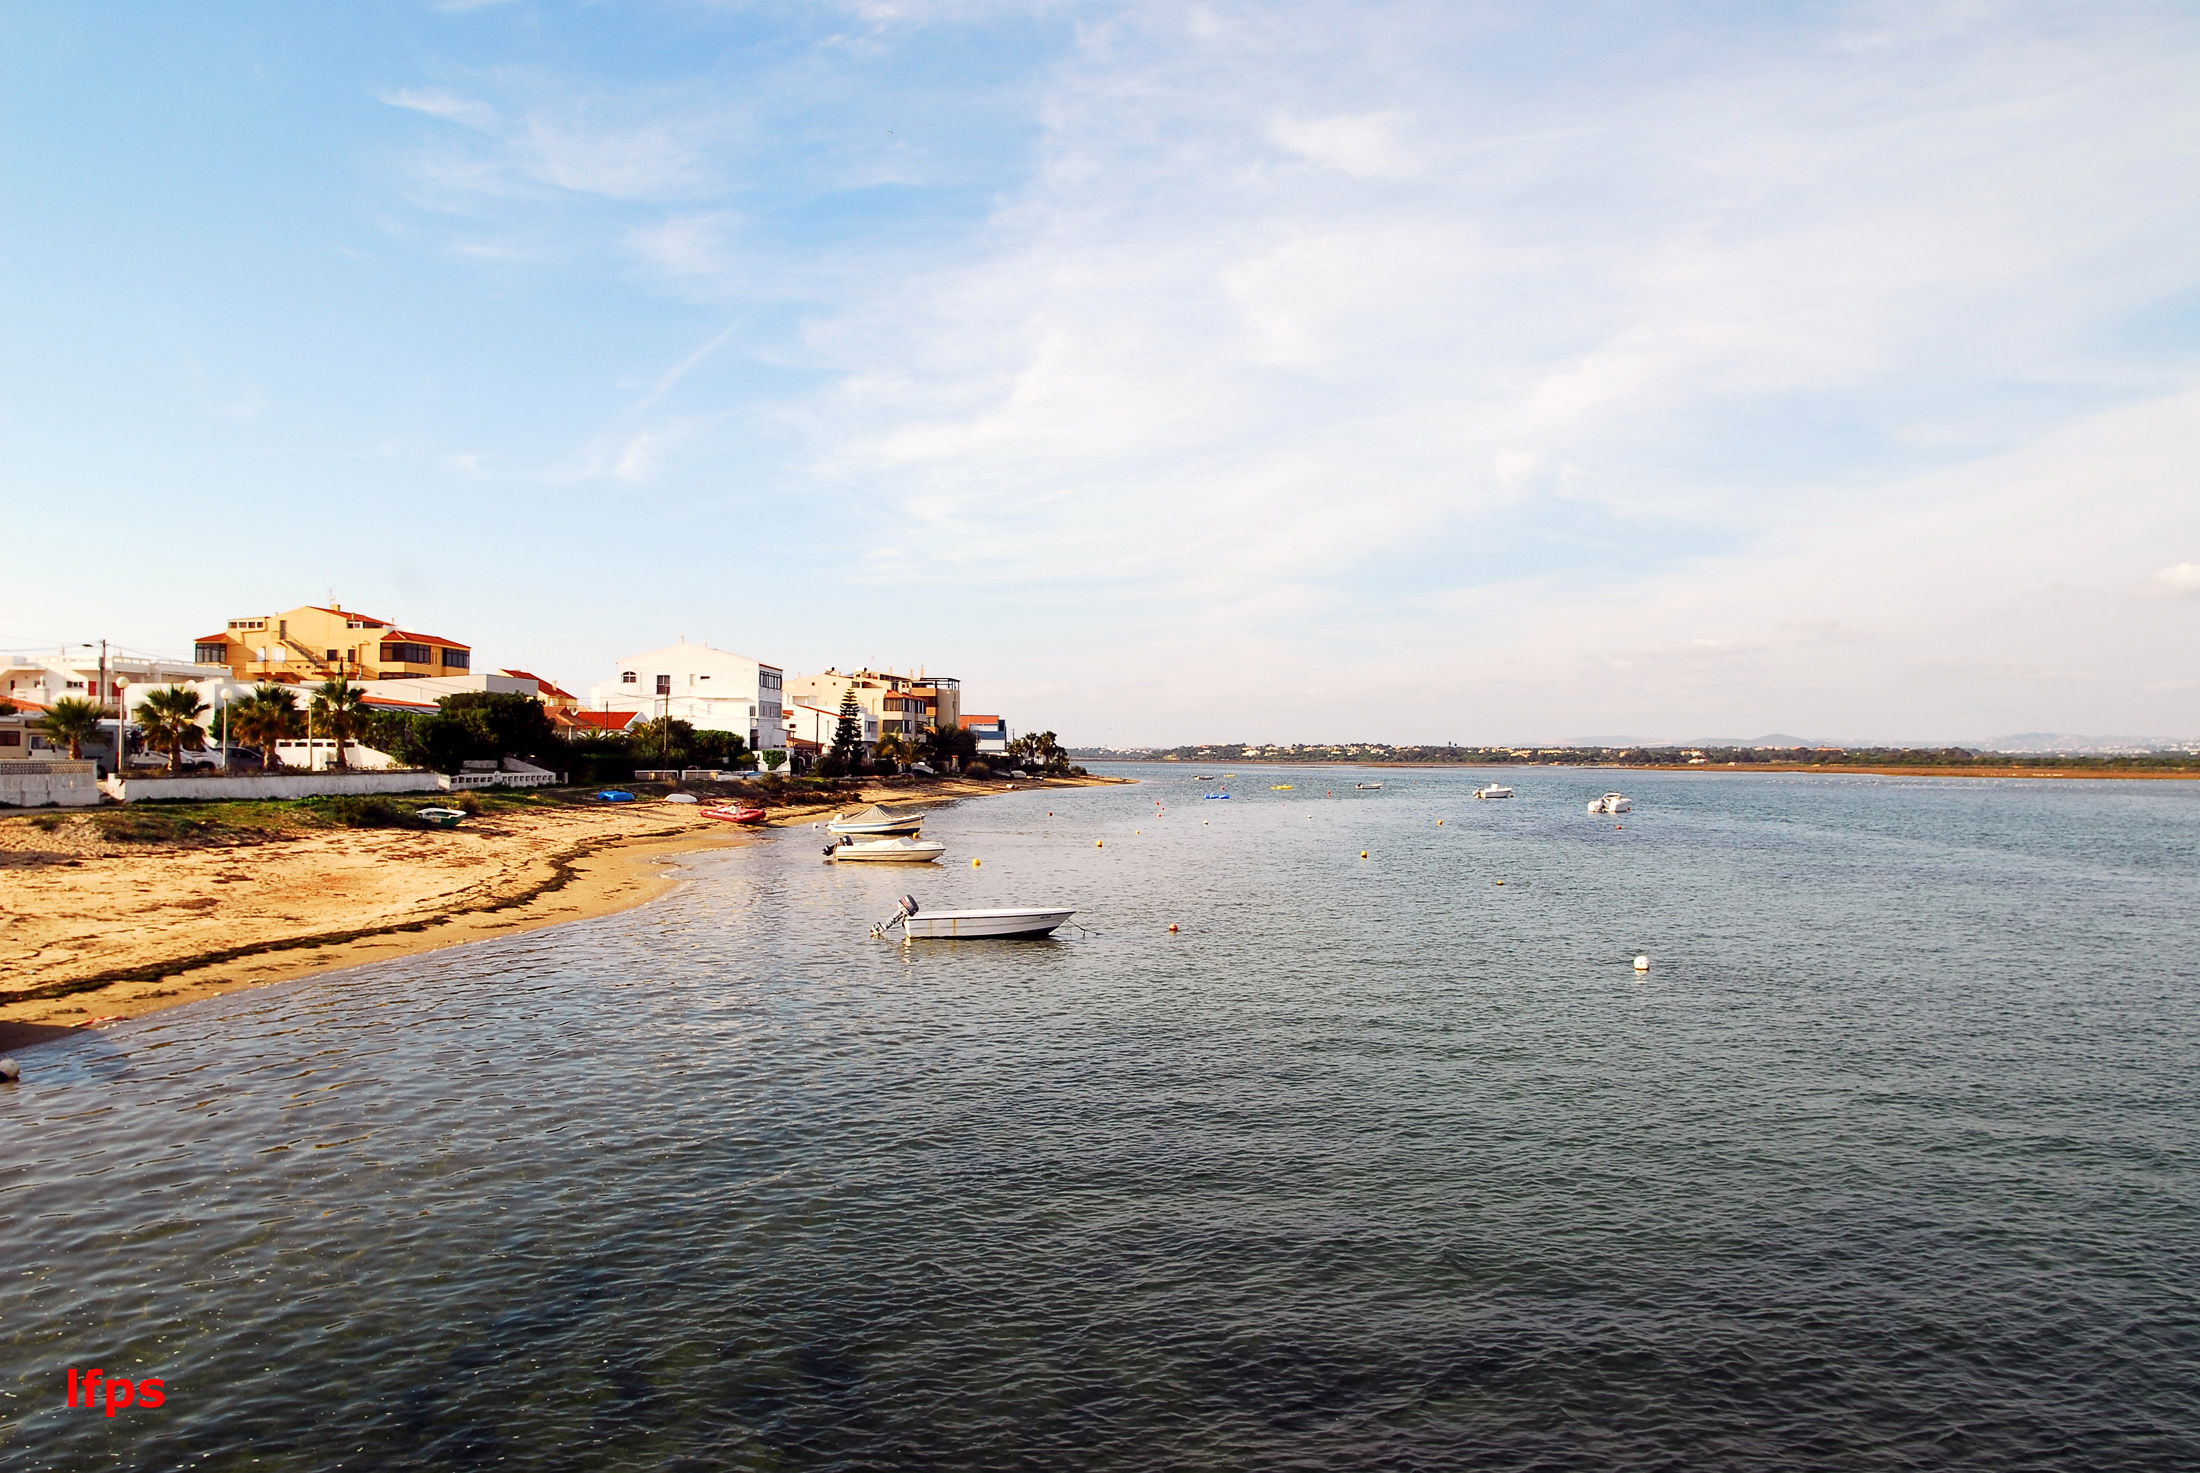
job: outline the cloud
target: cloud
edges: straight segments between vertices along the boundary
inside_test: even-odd
[[[2200,597],[2200,563],[2184,562],[2162,568],[2155,573],[2151,581],[2155,591],[2166,596],[2182,598]]]
[[[718,408],[768,421],[794,448],[776,471],[864,569],[867,596],[1014,597],[1039,657],[1077,661],[1093,678],[1030,688],[1045,725],[1088,730],[1131,702],[1148,737],[1223,735],[1243,721],[1286,735],[1496,736],[1718,722],[1836,733],[2200,724],[2184,695],[2144,688],[2167,651],[2130,590],[2169,592],[2158,549],[2200,545],[2184,482],[2200,357],[2128,346],[2140,324],[2200,287],[2200,202],[2185,141],[2200,131],[2190,21],[2175,4],[1877,3],[1717,11],[1223,0],[1193,8],[1095,3],[1069,7],[967,136],[931,67],[956,27],[1011,55],[998,6],[847,6],[778,70],[741,83],[499,77],[389,96],[451,136],[417,162],[423,193],[498,221],[553,204],[556,239],[588,238],[664,295],[710,306],[688,363],[733,351],[723,315],[746,313],[737,351],[791,372]],[[608,413],[587,473],[709,494],[709,446],[648,419],[668,388]],[[1384,699],[1315,711],[1282,696],[1340,672]],[[946,598],[927,603],[909,637],[960,638]],[[670,370],[685,406],[723,379]],[[788,100],[834,98],[839,132]]]

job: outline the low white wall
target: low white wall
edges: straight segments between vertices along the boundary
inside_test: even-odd
[[[133,777],[120,781],[109,779],[101,785],[111,795],[124,802],[157,799],[216,801],[232,799],[282,799],[315,796],[431,792],[444,790],[449,781],[440,774],[426,771],[367,772],[356,771],[301,774],[256,774],[192,777]]]
[[[46,762],[26,761],[0,764],[0,806],[27,807],[97,805],[101,795],[95,764],[90,762]]]

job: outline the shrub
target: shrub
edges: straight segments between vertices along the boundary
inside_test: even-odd
[[[172,842],[197,837],[214,827],[209,821],[188,819],[143,809],[120,809],[94,813],[91,818],[101,837],[110,841],[144,843]]]
[[[457,792],[447,805],[471,816],[478,815],[485,810],[483,802],[476,792],[469,790]]]
[[[335,797],[311,801],[311,805],[324,821],[334,826],[352,828],[425,828],[431,826],[428,820],[421,819],[411,807],[387,797],[368,796],[364,797]]]
[[[964,769],[967,776],[978,778],[985,778],[992,776],[992,769],[989,764],[981,760],[973,760],[966,764]]]

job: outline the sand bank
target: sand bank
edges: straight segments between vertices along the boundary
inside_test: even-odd
[[[20,818],[0,822],[0,1050],[19,1048],[75,1027],[133,1016],[224,992],[606,914],[652,900],[675,883],[669,863],[685,852],[757,842],[756,834],[701,818],[693,805],[648,802],[488,814],[450,831],[312,830],[252,843],[203,847],[122,843],[98,839],[88,820],[76,816],[49,833]],[[1008,790],[1004,784],[954,781],[915,790],[883,788],[831,804],[774,810],[771,824],[802,825],[863,800],[911,806]],[[1120,779],[1060,780],[1060,786]]]

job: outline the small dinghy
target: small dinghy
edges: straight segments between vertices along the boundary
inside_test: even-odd
[[[441,807],[426,807],[415,810],[416,816],[433,824],[438,828],[447,829],[455,828],[468,815],[461,810]]]
[[[858,842],[844,835],[839,842],[826,848],[825,856],[837,862],[927,863],[937,860],[948,847],[942,842],[906,836]]]
[[[1515,790],[1509,786],[1494,782],[1476,790],[1473,796],[1477,799],[1509,799],[1515,797]]]
[[[1202,795],[1203,800],[1227,800],[1232,796],[1226,792],[1213,792]]]
[[[1355,790],[1381,790],[1384,786],[1383,782],[1378,781],[1371,783],[1355,783]]]
[[[1296,785],[1288,784],[1280,784],[1278,785],[1271,785],[1271,791],[1293,791]]]
[[[728,803],[699,809],[700,816],[719,821],[747,825],[759,824],[767,817],[767,811],[761,808]]]
[[[826,824],[827,832],[838,835],[871,836],[914,835],[922,828],[923,816],[919,814],[897,813],[875,804],[852,813],[837,816]]]
[[[882,938],[898,927],[906,939],[996,939],[1044,937],[1068,921],[1075,911],[1069,908],[1039,907],[922,911],[913,896],[904,895],[894,918],[873,926],[871,935]]]
[[[1633,805],[1630,799],[1616,792],[1608,792],[1600,798],[1589,803],[1586,810],[1591,816],[1623,813],[1632,811]]]
[[[594,795],[598,800],[608,802],[631,802],[636,801],[635,795],[631,792],[620,790],[601,790]]]

